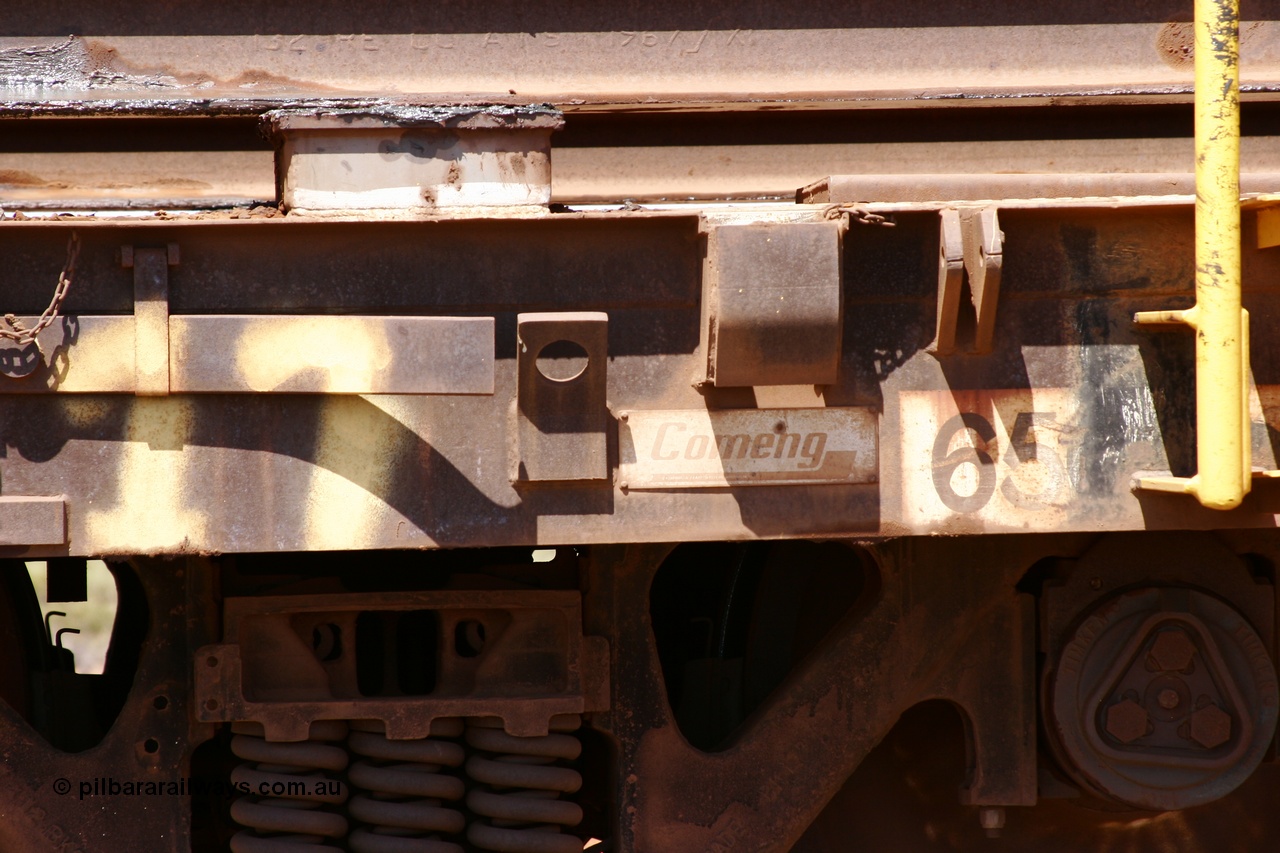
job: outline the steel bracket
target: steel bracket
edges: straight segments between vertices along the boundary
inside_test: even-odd
[[[958,348],[957,333],[964,280],[967,272],[971,302],[975,313],[975,327],[969,353],[982,354],[990,352],[993,346],[996,312],[1001,281],[1004,236],[999,226],[996,206],[980,208],[947,208],[941,211],[937,332],[931,351],[940,356],[955,354]]]
[[[374,719],[385,722],[388,737],[399,740],[425,737],[437,717],[490,716],[501,718],[508,733],[518,736],[545,736],[553,716],[603,710],[608,707],[609,652],[607,639],[582,634],[581,593],[561,590],[481,591],[447,591],[228,598],[224,610],[225,641],[201,648],[195,656],[196,714],[201,722],[254,721],[263,725],[268,741],[305,741],[311,724],[318,720]],[[413,695],[404,695],[395,675],[378,674],[372,689],[361,672],[354,649],[362,631],[379,638],[381,631],[397,630],[401,619],[428,615],[435,621],[434,684]],[[383,626],[375,631],[366,619]]]
[[[551,134],[565,124],[561,113],[547,106],[423,106],[354,110],[280,109],[264,116],[264,128],[276,140],[278,198],[285,209],[321,211],[375,209],[461,209],[502,206],[547,206],[551,197]]]
[[[494,318],[474,317],[346,315],[170,314],[169,275],[181,261],[177,242],[163,247],[120,246],[119,265],[133,273],[134,315],[68,315],[39,333],[39,347],[7,348],[0,355],[0,372],[33,379],[4,389],[6,393],[131,393],[141,396],[218,393],[359,394],[446,394],[491,395],[494,390]]]
[[[33,546],[37,545],[60,546],[67,544],[66,498],[62,496],[49,497],[41,496],[1,496],[0,501],[0,545]]]
[[[736,225],[725,225],[709,228],[703,278],[702,350],[706,356],[705,374],[698,381],[718,387],[825,385],[836,383],[840,360],[843,322],[842,265],[843,236],[849,224],[846,216],[835,221]]]
[[[1258,249],[1273,248],[1280,245],[1280,205],[1272,201],[1253,206],[1256,211],[1256,241]]]
[[[169,299],[169,267],[179,265],[180,251],[177,243],[169,243],[166,248],[140,248],[129,245],[121,246],[121,266],[133,270],[135,302],[134,317],[135,347],[135,393],[140,396],[167,396],[170,392]]]
[[[521,313],[517,320],[517,363],[518,381],[516,423],[518,451],[513,480],[526,482],[607,480],[609,476],[606,434],[608,415],[606,397],[608,341],[608,316],[601,312]]]

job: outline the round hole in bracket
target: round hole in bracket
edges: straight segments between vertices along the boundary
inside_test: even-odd
[[[144,741],[143,748],[146,753],[151,754],[158,752],[160,744],[155,738],[149,738]]]
[[[161,695],[155,697],[153,700],[153,706],[156,710],[160,711],[164,710],[168,707],[169,703],[168,697]]]
[[[479,620],[467,619],[457,623],[454,634],[455,650],[460,657],[469,658],[478,657],[483,650],[486,636],[484,625]]]
[[[205,708],[209,711],[215,711],[219,708],[219,703],[215,699],[210,699],[205,701]]]
[[[579,343],[565,339],[561,339],[547,344],[537,354],[535,363],[539,373],[548,380],[555,382],[568,382],[578,378],[584,373],[589,364],[589,354]]]
[[[335,623],[322,623],[315,626],[312,633],[312,646],[318,659],[322,662],[331,662],[341,658],[343,651],[342,636],[341,629]]]
[[[219,662],[218,658],[214,656],[210,656],[206,658],[206,665],[209,667],[214,667],[218,666]]]

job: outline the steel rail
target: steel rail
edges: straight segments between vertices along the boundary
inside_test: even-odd
[[[158,33],[154,21],[101,21],[89,36],[48,36],[68,26],[51,12],[0,29],[0,115],[253,115],[302,100],[344,101],[354,106],[396,97],[421,102],[467,99],[553,102],[564,109],[703,109],[716,105],[791,109],[814,104],[842,108],[931,105],[1018,104],[1131,100],[1185,103],[1192,95],[1189,30],[1185,23],[1108,21],[1103,13],[1084,22],[1027,21],[1004,10],[986,9],[944,27],[936,4],[920,5],[910,14],[890,15],[877,27],[833,8],[819,27],[725,11],[681,21],[625,13],[588,23],[547,20],[547,14],[522,10],[518,23],[479,18],[423,22],[424,29],[343,34],[335,29],[351,23],[301,11],[287,21],[251,19],[230,30],[201,32],[198,20]],[[1250,59],[1246,91],[1259,98],[1274,98],[1280,87],[1280,67],[1275,60],[1280,23],[1265,19],[1250,23],[1245,47]],[[302,31],[271,32],[274,25]]]

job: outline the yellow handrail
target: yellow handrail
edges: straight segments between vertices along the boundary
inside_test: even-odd
[[[1138,312],[1134,322],[1158,324],[1181,323],[1196,329],[1197,427],[1197,473],[1191,478],[1143,478],[1141,488],[1194,494],[1205,507],[1225,510],[1238,506],[1251,486],[1250,424],[1248,414],[1248,313],[1242,309],[1239,171],[1239,0],[1196,0],[1195,5],[1196,305],[1184,311]]]

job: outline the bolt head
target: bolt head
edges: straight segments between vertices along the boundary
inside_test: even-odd
[[[1160,707],[1166,710],[1172,710],[1178,707],[1180,702],[1180,698],[1176,690],[1169,688],[1165,688],[1158,693],[1157,700]]]
[[[1161,632],[1152,647],[1150,654],[1161,671],[1180,671],[1185,669],[1189,666],[1196,651],[1195,645],[1190,638],[1184,631],[1175,629]]]
[[[1206,749],[1212,749],[1228,741],[1231,735],[1231,716],[1215,705],[1211,704],[1196,711],[1191,715],[1189,732],[1191,739]]]
[[[1145,709],[1135,701],[1127,699],[1108,708],[1106,712],[1105,728],[1107,733],[1123,743],[1130,743],[1146,735],[1148,727],[1148,715]]]

